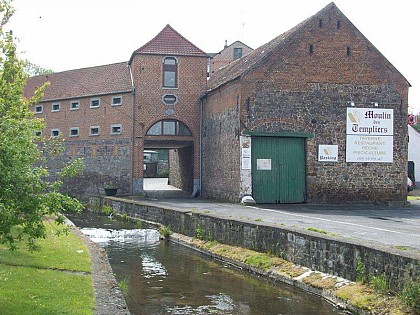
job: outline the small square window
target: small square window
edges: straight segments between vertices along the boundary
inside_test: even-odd
[[[91,99],[90,102],[90,108],[98,108],[100,105],[100,99],[96,98],[98,99]]]
[[[122,104],[122,96],[115,96],[111,98],[113,99],[112,100],[111,105],[113,106],[117,106]]]
[[[53,103],[52,106],[52,112],[56,112],[60,111],[60,103]]]
[[[59,129],[51,129],[51,137],[58,137],[60,132]]]
[[[99,135],[100,130],[99,126],[92,126],[90,127],[90,131],[89,135],[91,136],[94,136]]]
[[[242,48],[234,48],[234,60],[238,59],[242,57]]]
[[[36,114],[43,113],[43,105],[36,105],[35,108],[35,112]]]
[[[72,101],[70,104],[70,110],[76,110],[80,108],[80,102],[78,101]]]
[[[35,136],[39,138],[42,137],[42,131],[36,131],[35,134]]]
[[[79,128],[77,127],[72,127],[74,128],[70,128],[70,132],[69,136],[71,137],[75,137],[79,136]]]
[[[123,133],[122,132],[122,126],[121,124],[117,124],[115,125],[111,125],[111,135],[115,135]]]

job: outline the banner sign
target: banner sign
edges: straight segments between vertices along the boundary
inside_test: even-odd
[[[347,108],[346,135],[346,162],[393,162],[393,109],[363,108],[352,108]]]

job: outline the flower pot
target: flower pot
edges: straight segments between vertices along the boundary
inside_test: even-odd
[[[104,188],[105,192],[106,195],[109,196],[115,196],[117,194],[118,188]]]

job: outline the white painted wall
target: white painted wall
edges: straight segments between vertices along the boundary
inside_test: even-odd
[[[414,161],[415,167],[415,173],[416,183],[420,182],[420,133],[416,131],[413,127],[409,125],[408,128],[409,134],[408,155],[408,160],[410,161]]]

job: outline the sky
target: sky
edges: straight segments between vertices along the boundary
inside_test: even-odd
[[[226,39],[228,44],[238,40],[253,48],[261,46],[316,13],[330,3],[330,0],[214,0],[210,1],[196,0],[55,0],[13,0],[15,13],[8,26],[18,40],[18,50],[22,53],[22,57],[42,67],[57,72],[61,71],[128,61],[132,52],[150,40],[169,24],[182,35],[205,52],[214,53],[221,51]],[[386,1],[382,0],[334,0],[337,6],[390,62],[402,73],[412,86],[409,91],[409,112],[420,113],[420,66],[417,35],[420,29],[417,19],[417,1],[413,0]]]

